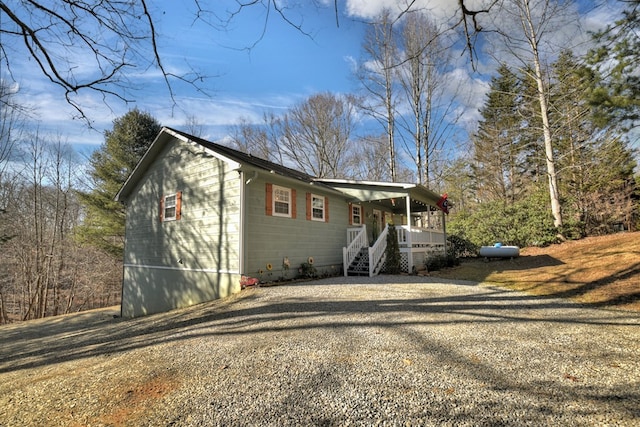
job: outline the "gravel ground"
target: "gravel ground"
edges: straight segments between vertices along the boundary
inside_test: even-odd
[[[640,317],[639,313],[586,308],[563,300],[534,297],[507,290],[426,277],[380,276],[373,278],[334,278],[311,282],[249,289],[233,297],[182,310],[131,320],[114,318],[115,308],[0,327],[0,426],[238,426],[242,425],[273,426],[313,425],[322,426],[483,426],[560,425],[567,426],[640,425]]]

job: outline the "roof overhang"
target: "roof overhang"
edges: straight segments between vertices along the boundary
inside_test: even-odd
[[[234,160],[215,151],[201,145],[189,139],[188,137],[169,128],[163,127],[159,134],[151,144],[143,156],[118,192],[115,197],[116,201],[124,202],[131,193],[137,184],[160,153],[170,141],[176,139],[184,142],[205,153],[210,156],[217,158],[227,163],[232,170],[241,168],[241,164]]]
[[[419,184],[405,183],[396,183],[334,179],[318,179],[317,181],[333,187],[350,196],[354,202],[376,202],[385,205],[394,212],[402,213],[406,212],[406,200],[409,196],[411,212],[423,212],[437,209],[437,202],[443,197]]]

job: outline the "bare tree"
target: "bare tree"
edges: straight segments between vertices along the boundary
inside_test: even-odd
[[[342,177],[355,122],[355,110],[356,100],[351,96],[340,97],[329,93],[325,93],[312,96],[305,101],[290,109],[283,118],[283,133],[279,147],[285,162],[289,162],[299,169],[319,178],[337,178]]]
[[[355,118],[355,99],[351,96],[340,97],[329,93],[322,93],[311,97],[302,103],[292,108],[283,118],[283,134],[279,147],[284,158],[292,163],[301,170],[319,178],[339,178],[343,176],[344,164],[346,160]]]
[[[196,86],[202,76],[195,72],[181,75],[170,72],[165,66],[158,47],[158,34],[155,27],[156,18],[152,16],[147,0],[133,2],[113,0],[97,2],[81,2],[73,0],[48,1],[31,0],[23,1],[0,2],[1,36],[0,59],[10,75],[16,58],[28,57],[44,76],[54,85],[62,89],[67,102],[74,107],[79,117],[89,120],[81,103],[80,93],[90,91],[99,93],[105,100],[113,98],[126,102],[134,101],[131,93],[133,86],[128,75],[135,69],[156,67],[160,70],[170,95],[174,99],[173,81],[182,81]]]
[[[284,163],[278,146],[278,142],[282,135],[282,120],[272,112],[264,112],[261,123],[252,123],[248,118],[240,118],[237,124],[231,126],[231,138],[234,148],[246,153],[268,160],[280,163]]]
[[[271,161],[293,167],[319,178],[336,178],[346,176],[347,165],[353,146],[352,135],[355,125],[357,100],[353,95],[340,96],[330,93],[323,93],[314,95],[294,106],[280,117],[270,112],[264,114],[262,123],[251,123],[248,119],[243,119],[231,128],[231,139],[234,147],[239,150]]]
[[[346,178],[361,180],[376,181],[389,181],[391,169],[389,165],[389,160],[387,140],[387,135],[383,134],[378,136],[369,136],[359,139],[355,142],[353,154],[350,158],[346,166]]]
[[[183,126],[186,132],[189,134],[200,138],[204,136],[204,127],[203,125],[194,114],[188,114],[186,118]]]
[[[391,181],[390,172],[387,138],[387,134],[381,134],[377,136],[373,135],[368,135],[358,138],[353,141],[352,149],[345,165],[345,178],[369,181],[380,181],[387,182]],[[403,182],[410,182],[414,172],[400,163],[395,167],[396,177],[396,181]]]
[[[111,99],[127,102],[134,101],[134,86],[129,76],[132,70],[155,68],[161,72],[170,97],[175,102],[174,82],[184,82],[202,91],[201,83],[204,77],[200,72],[192,70],[184,74],[177,74],[170,71],[159,48],[160,35],[156,28],[161,10],[154,9],[148,0],[133,1],[105,0],[93,3],[71,0],[52,2],[41,0],[15,1],[0,1],[0,60],[12,76],[13,65],[18,59],[27,57],[53,85],[61,88],[66,99],[81,118],[90,121],[82,102],[81,93],[92,92],[100,94],[106,102]],[[267,32],[269,23],[274,15],[308,37],[313,37],[311,32],[306,28],[302,6],[274,0],[235,0],[235,8],[227,5],[225,10],[198,0],[191,0],[194,22],[199,22],[215,30],[224,30],[247,9],[263,9],[264,21],[257,24],[261,31],[254,42],[245,48],[253,49]],[[488,13],[497,0],[493,0],[483,9],[475,10],[467,7],[465,0],[458,0],[460,19],[453,25],[463,29],[472,64],[474,56],[474,39],[482,29],[476,16]],[[328,8],[333,15],[335,25],[339,27],[339,3],[314,0],[313,5],[319,10]],[[409,0],[393,19],[398,20],[407,12],[417,7],[415,0]],[[79,64],[79,58],[87,62]]]
[[[86,274],[100,269],[83,262],[74,233],[82,217],[81,208],[76,196],[76,191],[79,186],[77,173],[78,167],[73,150],[59,138],[53,143],[36,133],[24,145],[28,161],[11,193],[7,209],[7,220],[15,237],[5,242],[3,246],[4,257],[0,260],[2,270],[8,274],[2,276],[2,297],[3,323],[13,319],[30,319],[65,313],[74,307],[79,275],[87,267]],[[93,289],[100,287],[93,280],[86,280]],[[8,300],[15,302],[9,305]]]
[[[0,249],[4,254],[6,244],[14,235],[9,219],[8,209],[10,205],[10,201],[15,189],[15,171],[10,166],[17,157],[17,143],[23,130],[24,109],[14,101],[16,89],[3,80],[0,80]],[[11,281],[11,272],[5,267],[6,258],[0,258],[0,324],[8,322],[6,298]]]
[[[396,38],[393,33],[393,22],[390,11],[386,8],[366,30],[363,45],[364,59],[357,72],[358,79],[365,91],[361,107],[365,113],[374,118],[384,128],[387,144],[388,165],[390,170],[390,178],[393,183],[397,178],[396,166],[395,127],[396,89],[395,68],[398,62],[398,51],[396,43]]]
[[[406,149],[413,158],[416,169],[416,182],[429,186],[433,183],[436,161],[447,142],[453,142],[456,126],[462,115],[462,109],[458,108],[460,86],[450,84],[451,77],[449,73],[454,69],[448,47],[444,42],[445,35],[424,12],[413,12],[408,14],[402,25],[398,43],[402,50],[401,61],[396,69],[401,85],[403,96],[408,114],[398,114],[398,121],[410,136],[413,144]]]

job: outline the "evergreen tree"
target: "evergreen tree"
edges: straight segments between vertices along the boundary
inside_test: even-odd
[[[112,131],[105,131],[105,143],[96,151],[92,155],[89,161],[93,190],[79,195],[86,209],[86,217],[79,233],[82,240],[88,243],[106,250],[116,256],[121,256],[123,248],[125,214],[123,206],[113,199],[147,149],[161,130],[161,125],[148,113],[135,109],[130,111],[123,116],[114,120]]]
[[[602,129],[599,113],[589,102],[588,95],[594,92],[594,85],[599,79],[594,77],[594,72],[578,61],[571,52],[565,51],[559,57],[552,69],[550,95],[552,126],[557,148],[560,154],[558,158],[559,183],[562,194],[566,195],[563,205],[566,219],[565,232],[576,237],[609,232],[615,223],[624,223],[629,214],[631,196],[633,189],[633,172],[635,165],[632,152],[623,139],[615,135],[607,125]]]
[[[599,111],[601,120],[608,125],[615,125],[625,127],[636,126],[640,115],[640,76],[637,71],[640,58],[640,0],[625,0],[626,8],[622,14],[622,18],[610,25],[603,31],[596,33],[594,37],[599,46],[591,51],[588,56],[589,62],[601,76],[600,83],[591,94],[591,102]]]
[[[386,262],[385,271],[390,274],[396,274],[400,273],[401,269],[401,258],[398,239],[396,228],[394,224],[389,224],[388,232],[387,236],[386,257]]]
[[[556,148],[560,154],[557,158],[560,190],[564,196],[563,205],[565,221],[565,237],[585,236],[584,220],[589,214],[587,208],[589,193],[594,190],[589,175],[598,159],[591,156],[597,149],[596,127],[591,119],[591,108],[585,96],[590,84],[589,76],[583,72],[583,67],[570,51],[563,51],[551,68],[550,81],[550,120]]]
[[[518,110],[521,100],[519,78],[504,64],[499,67],[497,77],[492,78],[486,102],[480,112],[483,118],[480,122],[478,130],[473,140],[474,146],[473,169],[477,185],[477,197],[483,201],[499,200],[511,204],[517,200],[523,190],[523,141],[521,136],[522,120]]]

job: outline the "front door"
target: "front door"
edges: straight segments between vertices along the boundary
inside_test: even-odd
[[[384,228],[384,217],[382,211],[377,209],[373,209],[372,226],[372,233],[373,241],[375,242],[380,234]]]

